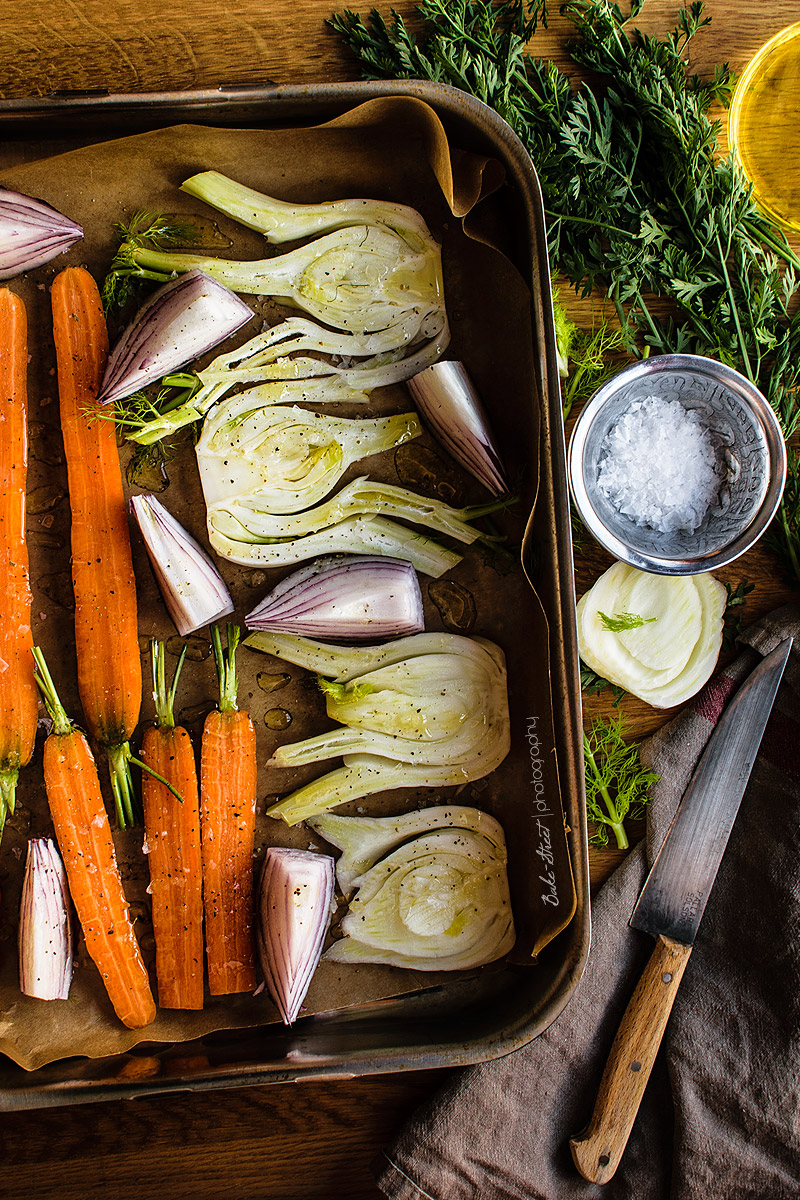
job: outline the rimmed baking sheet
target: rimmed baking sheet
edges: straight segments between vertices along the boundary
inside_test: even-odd
[[[552,440],[553,397],[541,351],[548,339],[541,285],[550,281],[527,271],[533,247],[514,244],[520,201],[508,176],[507,150],[486,137],[454,141],[432,104],[415,95],[370,96],[325,124],[234,129],[193,124],[119,137],[5,170],[2,183],[46,199],[85,225],[88,237],[67,256],[12,285],[25,296],[32,328],[30,532],[36,639],[54,663],[65,702],[78,715],[71,628],[66,487],[58,429],[47,284],[66,262],[84,262],[100,279],[112,254],[113,224],[139,210],[209,212],[177,190],[182,178],[212,167],[268,193],[303,202],[359,195],[395,200],[419,207],[443,248],[446,294],[454,334],[448,356],[466,361],[484,399],[512,478],[519,481],[519,503],[498,519],[509,554],[468,549],[459,565],[432,588],[423,580],[427,626],[489,637],[507,652],[512,716],[512,752],[494,774],[461,790],[457,800],[493,811],[506,827],[518,942],[511,964],[462,981],[377,967],[320,967],[307,1000],[308,1019],[291,1036],[272,1024],[277,1017],[267,996],[209,1001],[203,1014],[160,1013],[154,1025],[135,1034],[116,1023],[91,963],[80,966],[69,1002],[30,1002],[16,991],[14,915],[25,839],[48,830],[38,755],[23,776],[18,814],[7,828],[0,853],[4,918],[0,944],[0,1049],[27,1070],[79,1055],[107,1061],[136,1045],[165,1063],[181,1053],[165,1048],[215,1035],[215,1082],[224,1076],[226,1033],[253,1046],[246,1068],[231,1066],[233,1082],[247,1075],[341,1069],[372,1070],[494,1056],[530,1036],[567,997],[582,964],[588,931],[579,798],[575,793],[575,697],[562,694],[575,665],[560,632],[570,627],[571,581],[565,582],[566,495],[558,482],[559,439]],[[290,716],[289,741],[326,727],[323,704],[304,673],[251,652],[240,652],[241,692],[260,733],[258,855],[268,843],[310,845],[308,830],[291,830],[263,815],[270,797],[290,789],[298,778],[263,766],[276,736],[263,720],[276,706]],[[463,503],[483,498],[427,436],[370,465],[370,473]],[[206,635],[193,639],[181,689],[180,712],[198,741],[203,714],[213,705],[216,683]],[[167,467],[169,483],[161,497],[198,539],[205,541],[204,514],[189,440]],[[152,952],[141,833],[117,835],[118,849],[145,954]],[[143,650],[149,636],[165,636],[174,652],[180,642],[164,611],[140,544],[135,540]],[[240,619],[279,575],[223,566]],[[235,257],[265,257],[262,239],[213,214],[213,239]],[[400,812],[444,797],[402,791],[353,806],[378,813]],[[488,991],[499,998],[497,1024],[465,1017],[473,998]],[[406,388],[399,385],[374,396],[376,412],[411,408]],[[457,1045],[434,1035],[443,1013],[463,1023]],[[281,315],[270,302],[252,301],[260,318],[272,324]],[[346,1030],[347,1052],[330,1048],[339,1021]],[[265,691],[277,672],[290,678],[280,692]],[[524,538],[526,573],[536,575],[534,593],[519,563]],[[401,1037],[395,1010],[410,1015]],[[54,1069],[68,1090],[71,1071]],[[104,1083],[120,1082],[111,1066]],[[142,722],[153,714],[145,701]]]

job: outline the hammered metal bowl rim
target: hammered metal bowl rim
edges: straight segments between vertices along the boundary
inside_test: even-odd
[[[776,513],[782,497],[787,471],[787,451],[781,428],[773,409],[758,388],[742,374],[727,365],[701,355],[670,354],[649,357],[625,367],[592,394],[575,422],[568,446],[568,470],[570,489],[575,506],[584,524],[595,539],[617,559],[646,572],[668,575],[689,575],[716,570],[732,562],[751,548],[763,534]],[[607,403],[618,395],[621,389],[645,378],[682,371],[708,376],[734,394],[753,416],[763,436],[768,459],[769,477],[759,508],[742,533],[712,553],[683,557],[657,556],[632,547],[607,527],[595,510],[585,484],[583,465],[589,431]]]

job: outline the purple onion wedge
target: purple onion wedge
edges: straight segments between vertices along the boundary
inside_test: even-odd
[[[83,228],[43,201],[0,187],[0,280],[6,280],[47,263],[83,237]]]
[[[248,305],[227,287],[198,270],[192,270],[166,284],[153,293],[124,332],[109,356],[98,399],[101,404],[108,404],[126,397],[184,366],[231,335],[255,315]]]
[[[320,959],[331,920],[334,889],[334,862],[330,856],[297,849],[270,847],[266,853],[259,884],[257,934],[259,955],[267,986],[285,1025],[291,1025],[296,1019]]]
[[[154,495],[144,494],[131,497],[129,505],[141,532],[150,561],[168,610],[180,635],[185,636],[216,621],[233,612],[234,606],[229,592],[218,570],[206,552]]]
[[[416,573],[411,563],[388,557],[361,555],[329,555],[317,559],[284,578],[245,619],[246,628],[253,630],[290,633],[315,638],[351,641],[360,641],[404,636],[424,630],[423,602]]]
[[[54,842],[47,838],[34,838],[29,841],[21,899],[19,933],[19,985],[24,995],[46,1000],[68,999],[73,971],[73,942],[69,895],[65,869]]]
[[[422,417],[453,458],[483,484],[494,495],[501,495],[509,491],[503,465],[492,435],[483,405],[463,364],[457,361],[444,361],[432,365],[408,380],[408,385]]]

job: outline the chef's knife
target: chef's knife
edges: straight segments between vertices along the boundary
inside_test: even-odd
[[[656,946],[622,1019],[602,1077],[592,1117],[586,1129],[570,1141],[571,1155],[582,1177],[601,1185],[613,1177],[627,1143],[714,880],[754,763],[792,644],[791,637],[762,659],[726,707],[702,755],[635,906],[629,924],[656,936]]]

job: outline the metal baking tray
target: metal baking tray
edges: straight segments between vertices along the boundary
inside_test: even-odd
[[[525,526],[520,564],[546,613],[555,760],[575,894],[574,916],[529,965],[509,963],[504,969],[365,1006],[302,1018],[290,1031],[277,1024],[213,1033],[198,1041],[165,1044],[144,1041],[127,1053],[99,1059],[73,1057],[27,1072],[0,1054],[0,1109],[15,1110],[164,1093],[178,1089],[204,1089],[459,1066],[500,1057],[522,1046],[544,1031],[565,1007],[583,971],[590,939],[589,891],[573,566],[565,452],[543,205],[535,170],[520,140],[495,112],[451,86],[414,82],[367,82],[297,87],[226,87],[196,92],[131,95],[71,94],[0,103],[0,166],[17,166],[77,147],[181,123],[257,129],[315,127],[370,100],[405,95],[425,102],[435,111],[453,145],[501,162],[506,180],[490,204],[493,236],[531,289],[530,342],[534,393],[539,399],[539,477],[535,503]]]

